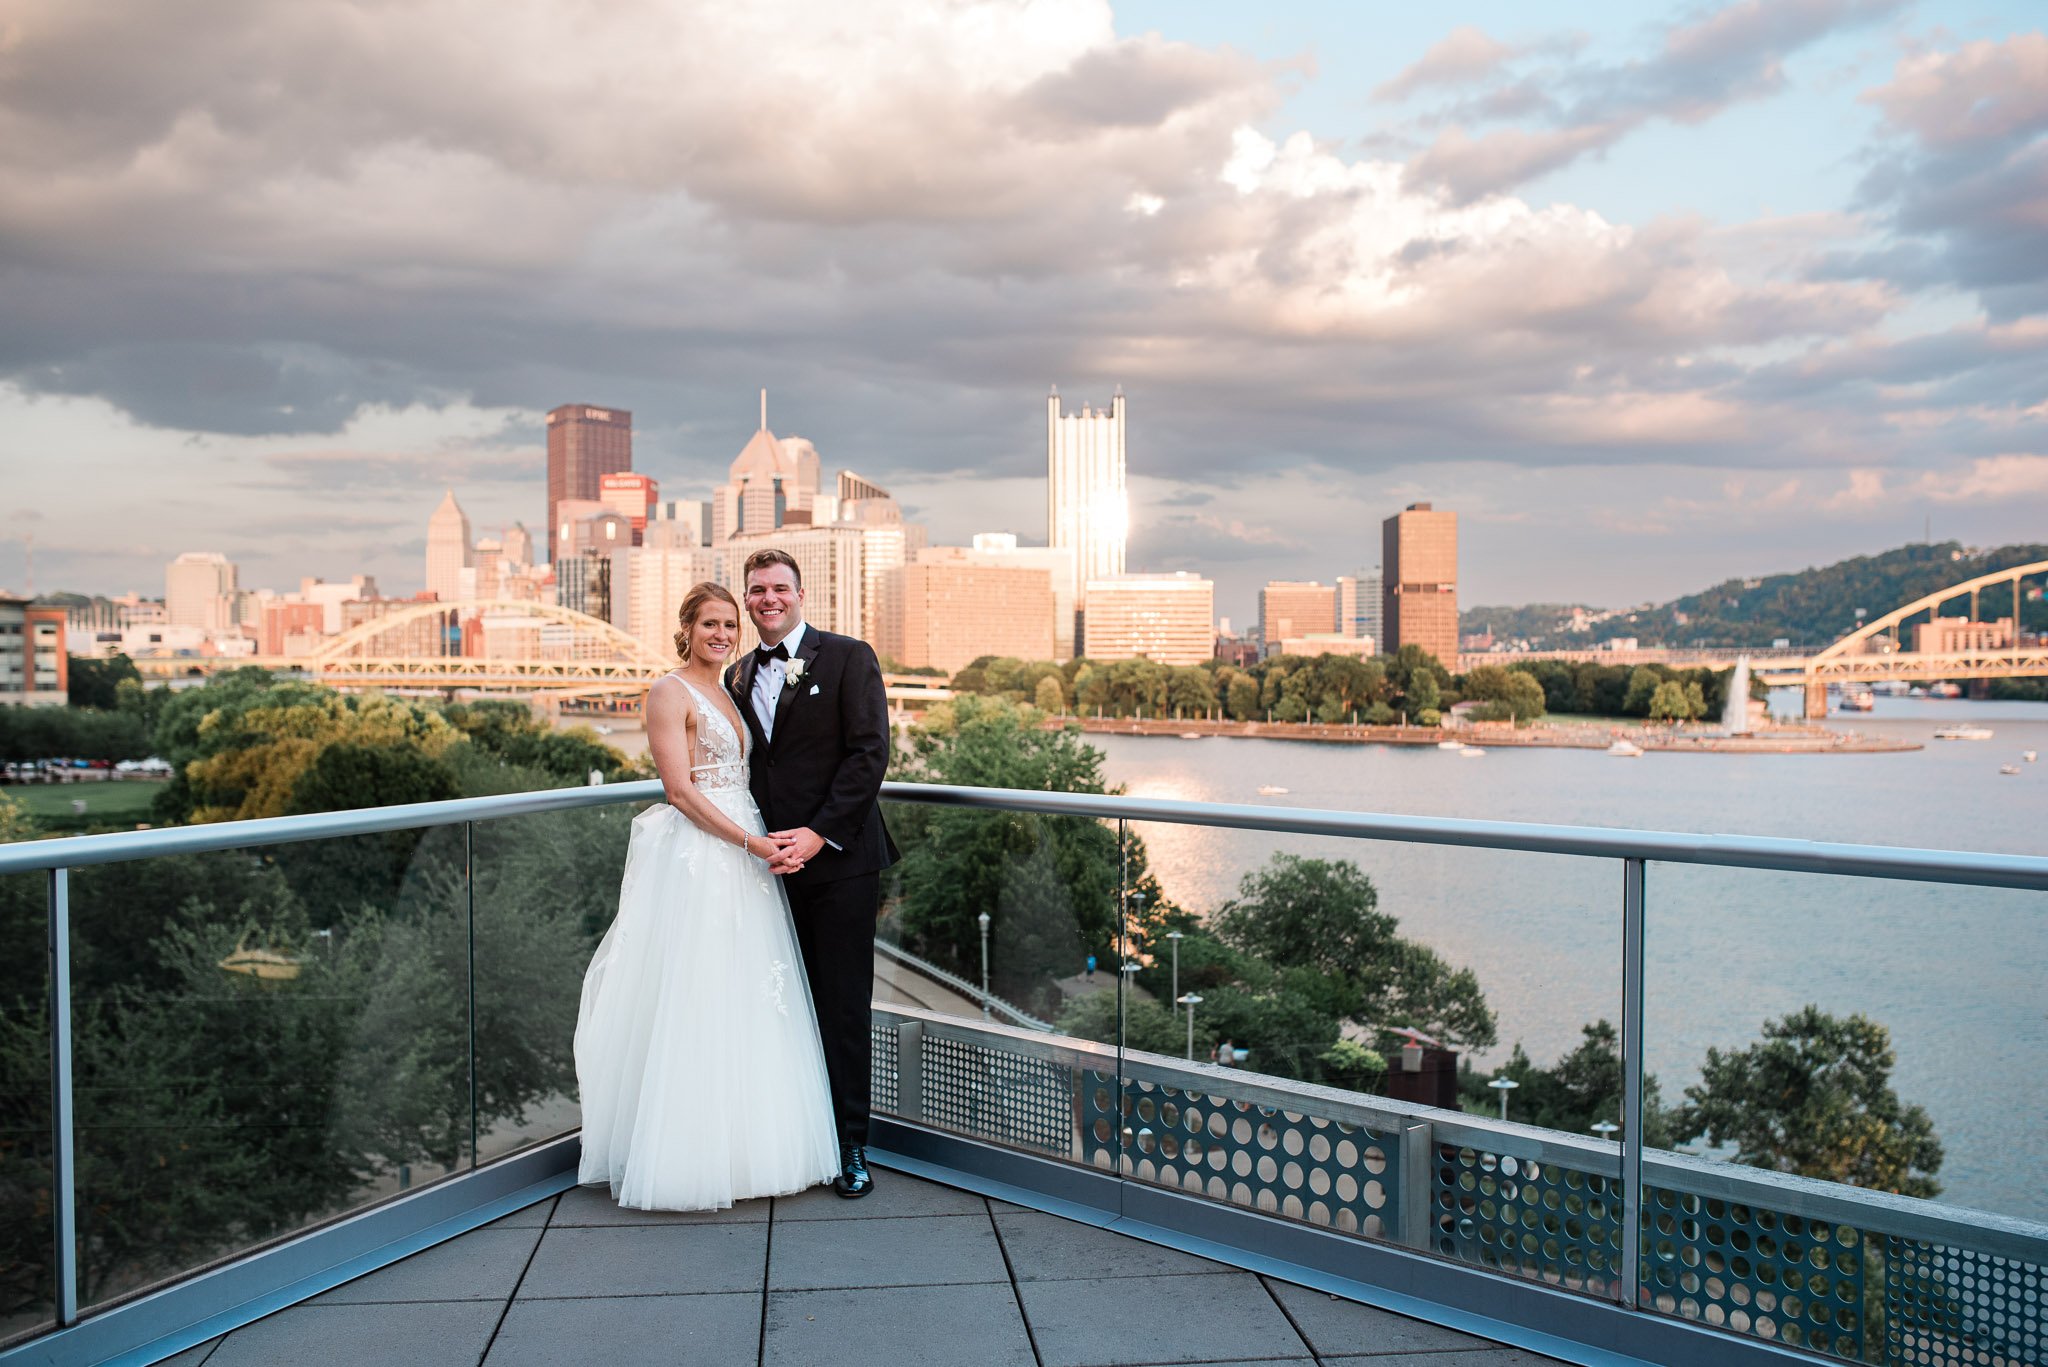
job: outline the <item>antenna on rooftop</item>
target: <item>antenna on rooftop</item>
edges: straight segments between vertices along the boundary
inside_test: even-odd
[[[764,387],[760,392],[760,428],[765,431],[767,427],[766,417],[767,401],[767,392]]]

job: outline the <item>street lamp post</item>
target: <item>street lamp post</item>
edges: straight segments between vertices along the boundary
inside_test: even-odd
[[[1176,1005],[1187,1007],[1187,1045],[1186,1058],[1191,1062],[1193,1057],[1194,1017],[1194,1008],[1202,1002],[1202,997],[1192,992],[1176,999]]]
[[[1178,990],[1178,956],[1179,942],[1183,937],[1183,933],[1178,931],[1170,931],[1167,936],[1172,945],[1172,994],[1177,1008],[1181,1001],[1181,996]]]
[[[1507,1118],[1508,1106],[1508,1094],[1519,1086],[1518,1082],[1505,1077],[1497,1077],[1487,1085],[1498,1092],[1500,1099],[1500,1117],[1504,1122]]]
[[[991,1019],[991,1011],[989,1001],[989,969],[988,938],[991,918],[985,910],[977,918],[980,931],[982,979],[982,1013],[985,1021]]]

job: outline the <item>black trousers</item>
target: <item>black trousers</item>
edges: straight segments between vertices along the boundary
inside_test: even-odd
[[[878,872],[806,886],[788,885],[794,925],[818,1019],[836,1123],[841,1144],[867,1144],[871,1087],[871,1003],[873,980],[873,944],[879,908],[880,881]]]

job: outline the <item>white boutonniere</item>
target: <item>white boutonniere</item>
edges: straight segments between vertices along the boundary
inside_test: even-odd
[[[802,678],[806,670],[808,661],[800,657],[794,657],[785,661],[784,669],[786,683],[795,684]]]

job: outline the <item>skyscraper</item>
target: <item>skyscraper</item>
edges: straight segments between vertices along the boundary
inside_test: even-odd
[[[889,569],[882,578],[887,610],[879,614],[880,628],[873,642],[880,654],[907,668],[936,667],[952,675],[983,655],[996,655],[1036,661],[1050,658],[1053,645],[1053,600],[1049,573],[1042,569],[976,563],[965,560],[926,559]]]
[[[506,531],[503,540],[504,561],[509,565],[530,565],[534,563],[534,539],[521,522],[515,522]]]
[[[1272,581],[1260,591],[1260,614],[1262,646],[1267,655],[1278,653],[1282,639],[1331,634],[1337,631],[1337,589],[1319,582]]]
[[[606,507],[627,516],[631,523],[633,545],[642,544],[646,524],[658,499],[658,483],[651,477],[640,473],[622,472],[601,476],[599,499]]]
[[[1098,580],[1085,587],[1091,607],[1085,612],[1084,654],[1091,660],[1106,661],[1143,656],[1159,664],[1198,665],[1214,655],[1213,582],[1198,575],[1185,572],[1128,575]]]
[[[1126,487],[1126,401],[1119,386],[1108,409],[1098,410],[1084,405],[1078,414],[1063,414],[1056,388],[1047,399],[1048,505],[1048,545],[1073,552],[1076,561],[1077,608],[1085,614],[1087,583],[1124,575],[1129,514]]]
[[[444,491],[444,498],[430,517],[425,552],[425,588],[443,602],[461,599],[462,570],[473,565],[473,550],[469,520],[452,493],[452,488]]]
[[[819,490],[819,460],[814,446],[804,438],[777,439],[766,425],[767,398],[765,389],[761,394],[760,425],[729,468],[728,481],[714,490],[712,516],[712,544],[717,547],[733,536],[772,531],[793,523],[805,526],[813,521],[810,513]]]
[[[1378,646],[1384,645],[1382,587],[1382,575],[1376,565],[1372,570],[1349,576],[1340,576],[1336,579],[1337,599],[1337,634],[1351,638],[1368,639]]]
[[[546,418],[548,442],[546,527],[551,529],[549,540],[552,557],[553,529],[558,527],[558,503],[565,499],[600,500],[602,476],[632,469],[632,424],[630,411],[571,404],[552,410]]]
[[[1385,649],[1389,654],[1408,644],[1418,645],[1454,672],[1458,668],[1457,527],[1455,512],[1434,510],[1429,502],[1416,503],[1383,523],[1383,549]]]
[[[221,630],[233,625],[236,617],[237,567],[222,554],[211,552],[188,552],[177,557],[166,569],[165,617],[168,625],[197,627],[206,630]]]

